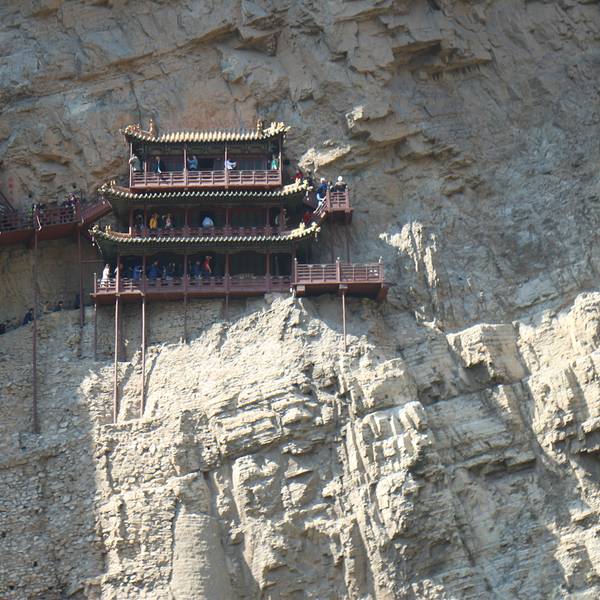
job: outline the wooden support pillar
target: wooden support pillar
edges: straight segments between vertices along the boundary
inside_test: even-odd
[[[189,232],[189,207],[185,205],[184,212],[184,230],[186,236]]]
[[[280,182],[281,184],[282,170],[282,166],[283,168],[282,161],[282,137],[284,136],[279,136],[279,151],[278,160],[279,172]]]
[[[271,268],[270,262],[271,254],[269,250],[268,249],[265,256],[266,258],[266,266],[265,264],[266,272],[266,281],[267,291],[269,294],[272,290],[272,287]]]
[[[143,234],[145,236],[147,234],[148,226],[147,205],[144,205],[144,215]]]
[[[97,302],[98,301],[94,300],[93,324],[94,329],[93,334],[93,351],[94,361],[98,360],[97,359]],[[94,274],[94,278],[96,279],[96,274]]]
[[[225,186],[226,190],[228,188],[229,178],[229,171],[226,166],[226,164],[228,160],[228,145],[226,141],[225,143],[224,158],[224,168],[225,182]]]
[[[131,189],[133,182],[133,166],[130,162],[129,167],[129,186]],[[129,148],[129,155],[130,159],[131,159],[133,155],[132,144],[130,141]]]
[[[80,328],[83,328],[85,321],[84,303],[83,290],[83,274],[82,255],[81,234],[81,230],[79,226],[77,229],[78,248],[79,270],[79,312]]]
[[[280,207],[279,216],[279,227],[280,231],[284,229],[285,229],[285,210],[282,203]]]
[[[342,314],[343,336],[343,347],[345,352],[347,351],[347,347],[346,324],[346,293],[344,290],[341,295],[342,305]]]
[[[120,321],[120,307],[119,303],[120,299],[117,293],[115,301],[115,313],[114,318],[115,322],[114,333],[114,362],[113,385],[113,404],[112,419],[113,423],[117,422],[119,407],[118,373],[119,348],[120,340],[120,329],[119,325]]]
[[[32,427],[33,433],[39,433],[38,410],[38,390],[37,367],[37,331],[38,311],[37,307],[38,301],[38,266],[37,262],[38,254],[38,229],[34,224],[34,253],[33,276],[33,313],[32,336]]]
[[[331,263],[335,262],[335,251],[334,238],[333,240],[335,228],[332,222],[329,227],[329,237],[330,243]]]
[[[183,291],[184,299],[184,341],[187,345],[188,339],[187,314],[188,312],[188,285],[187,252],[184,252],[184,262],[183,279],[184,293]]]
[[[143,418],[145,407],[145,373],[146,369],[145,365],[146,353],[145,354],[146,346],[146,300],[145,295],[143,293],[141,303],[141,384],[140,407],[140,419]]]
[[[226,251],[225,258],[225,290],[226,294],[225,295],[225,320],[229,320],[229,297],[230,275],[230,253]]]

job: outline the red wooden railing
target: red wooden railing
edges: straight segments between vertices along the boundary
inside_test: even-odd
[[[106,295],[113,295],[117,292],[122,293],[142,292],[151,293],[171,293],[179,291],[192,293],[196,291],[202,292],[245,293],[265,293],[271,291],[279,291],[284,292],[289,291],[291,280],[290,276],[224,275],[226,276],[192,277],[179,277],[150,279],[146,277],[141,279],[119,278],[118,290],[116,277],[105,280],[94,278],[94,294],[99,296]]]
[[[148,228],[132,228],[132,233],[139,237],[198,237],[221,236],[264,236],[281,234],[285,230],[272,226],[241,226],[237,227],[233,226],[225,226],[223,227],[185,227],[163,228],[152,230]]]
[[[132,172],[130,177],[131,187],[138,189],[145,188],[200,187],[212,188],[216,187],[275,186],[282,186],[282,177],[280,169],[274,170],[224,170],[202,171],[172,171],[160,173],[148,172]]]
[[[383,263],[361,264],[342,263],[338,260],[336,263],[324,264],[299,264],[295,261],[294,268],[293,285],[320,284],[361,283],[384,283]]]
[[[11,231],[46,227],[56,225],[61,225],[73,223],[90,223],[107,214],[111,209],[110,204],[103,199],[97,202],[89,204],[81,204],[78,202],[71,206],[55,206],[43,209],[35,209],[28,212],[14,212],[3,215],[0,215],[0,231]]]
[[[318,205],[314,212],[314,218],[316,222],[320,222],[325,218],[328,213],[341,211],[344,212],[350,211],[349,193],[347,189],[344,192],[327,190],[326,196],[322,203]]]

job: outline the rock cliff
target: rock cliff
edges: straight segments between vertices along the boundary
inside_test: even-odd
[[[8,598],[346,599],[555,598],[591,599],[600,596],[599,462],[600,442],[600,352],[598,116],[600,25],[597,3],[588,1],[416,0],[167,2],[8,0],[0,8],[0,176],[3,191],[21,204],[62,195],[74,186],[92,191],[105,179],[124,172],[125,150],[117,128],[154,116],[161,129],[252,126],[257,118],[285,121],[293,127],[287,142],[287,157],[330,178],[342,172],[351,185],[354,216],[349,247],[356,262],[383,257],[392,287],[386,304],[354,299],[348,302],[349,350],[342,350],[338,299],[299,300],[279,295],[232,305],[227,318],[219,301],[190,304],[191,342],[182,343],[182,308],[175,303],[150,305],[147,406],[140,420],[139,311],[126,307],[124,360],[119,365],[123,400],[117,424],[112,424],[111,312],[99,310],[100,356],[93,360],[91,309],[81,330],[74,311],[48,315],[39,321],[40,436],[31,431],[30,327],[0,335],[0,596]],[[1,250],[0,319],[16,317],[30,295],[28,249]],[[40,300],[76,292],[71,267],[74,245],[68,240],[39,248],[44,271]],[[336,230],[328,232],[340,253],[344,242]]]

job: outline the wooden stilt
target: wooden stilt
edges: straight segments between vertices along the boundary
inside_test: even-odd
[[[146,311],[145,296],[143,294],[141,304],[142,313],[141,316],[141,386],[140,409],[140,418],[143,418],[145,407],[145,361],[146,357],[145,353],[146,347]]]
[[[77,232],[78,244],[79,271],[79,312],[80,328],[83,328],[84,324],[85,315],[84,310],[83,287],[83,276],[82,255],[81,234],[81,230],[78,226]]]
[[[184,269],[183,273],[184,293],[183,291],[184,297],[184,343],[188,344],[188,328],[187,324],[188,302],[188,295],[187,291],[188,289],[188,285],[187,252],[184,252]]]
[[[94,361],[98,360],[97,359],[97,303],[98,302],[94,301],[93,324],[94,329],[93,336],[93,351]]]
[[[38,311],[37,307],[38,303],[38,267],[37,263],[38,253],[38,230],[36,226],[34,230],[34,253],[33,276],[33,313],[32,336],[32,425],[33,433],[39,433],[38,410],[38,392],[37,369],[37,331]]]
[[[345,299],[346,295],[343,291],[341,295],[342,303],[342,313],[343,335],[343,342],[344,352],[348,351],[347,350],[347,346],[346,323],[346,303]]]
[[[119,407],[118,373],[119,345],[119,323],[120,319],[119,308],[119,297],[117,294],[115,301],[115,317],[114,315],[115,322],[114,337],[115,335],[114,344],[114,378],[113,385],[114,383],[113,392],[113,423],[117,422]]]

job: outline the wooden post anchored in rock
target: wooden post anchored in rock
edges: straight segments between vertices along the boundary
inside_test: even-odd
[[[145,407],[145,361],[146,357],[145,353],[146,347],[146,307],[145,294],[143,294],[141,304],[142,313],[141,318],[141,386],[140,409],[140,418],[143,418]]]
[[[83,328],[85,316],[84,315],[83,283],[83,276],[82,255],[81,234],[81,230],[79,226],[77,228],[78,251],[79,267],[79,312],[80,328]]]
[[[120,278],[120,266],[119,261],[120,257],[117,257],[116,281],[115,283],[116,289],[114,322],[114,369],[113,392],[113,423],[117,422],[119,407],[118,372],[119,351],[120,341],[120,301],[119,292],[120,286],[119,282]]]
[[[32,425],[33,433],[39,433],[38,410],[38,392],[37,369],[37,328],[38,312],[37,308],[38,302],[38,266],[37,262],[38,256],[38,227],[34,221],[34,252],[33,275],[33,313],[32,336]],[[34,214],[37,221],[37,208]]]
[[[342,314],[343,336],[343,342],[344,352],[348,351],[347,350],[347,346],[346,323],[346,293],[344,289],[341,294],[342,306]]]

